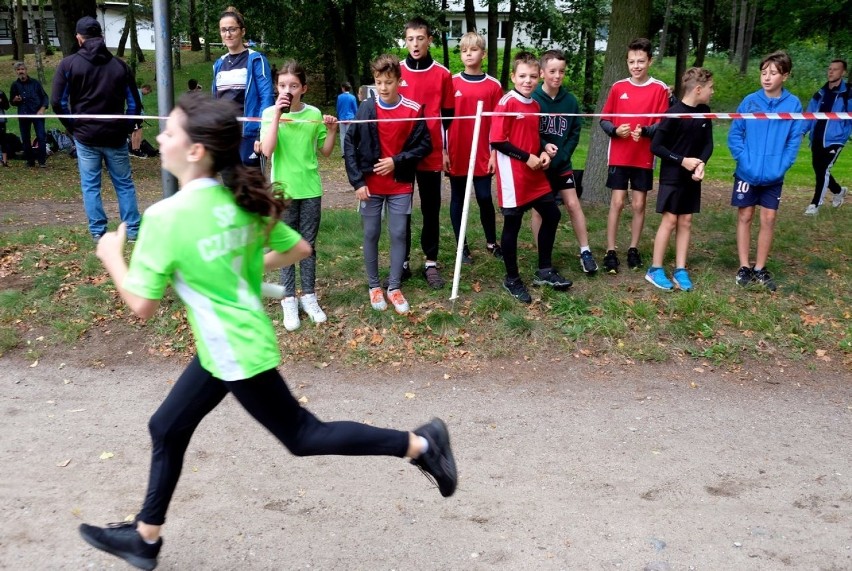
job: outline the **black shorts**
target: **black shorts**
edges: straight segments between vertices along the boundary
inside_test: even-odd
[[[681,185],[663,184],[661,183],[658,188],[656,211],[658,213],[669,213],[677,215],[691,214],[700,212],[700,203],[701,199],[700,184],[696,185]]]
[[[502,216],[521,216],[528,211],[532,209],[537,205],[555,204],[554,198],[552,193],[546,194],[534,200],[517,207],[511,207],[507,208],[501,207],[500,209]]]
[[[630,190],[646,192],[653,190],[653,169],[647,169],[635,167],[615,166],[610,166],[608,170],[608,175],[606,185],[609,189]]]

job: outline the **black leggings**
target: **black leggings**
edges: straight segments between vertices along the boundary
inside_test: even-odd
[[[148,489],[143,507],[138,516],[139,520],[152,525],[162,525],[181,472],[185,452],[195,429],[204,417],[216,407],[230,391],[249,414],[265,427],[296,456],[327,455],[379,455],[405,457],[409,444],[408,432],[377,428],[353,421],[322,422],[295,400],[277,369],[271,369],[245,380],[227,382],[215,378],[200,365],[196,356],[176,382],[172,390],[148,422],[153,444]]]
[[[834,194],[839,194],[841,191],[841,187],[831,174],[831,170],[840,154],[843,149],[843,145],[832,145],[828,147],[822,147],[816,140],[812,145],[812,165],[815,175],[815,191],[811,203],[818,206],[822,204],[827,190],[829,190]]]
[[[441,186],[441,171],[416,171],[416,180],[420,201],[423,225],[421,233],[421,247],[426,260],[437,261],[439,249],[440,228]],[[411,219],[409,215],[406,237],[406,261],[410,260],[411,242]]]
[[[538,269],[544,269],[552,267],[552,253],[558,224],[561,218],[561,213],[555,202],[552,194],[548,194],[520,207],[503,209],[504,220],[501,238],[501,245],[507,277],[512,278],[519,277],[517,257],[517,245],[518,237],[522,224],[524,213],[530,209],[534,209],[540,214],[542,221],[538,237]]]

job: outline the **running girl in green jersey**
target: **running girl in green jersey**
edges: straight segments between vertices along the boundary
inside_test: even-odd
[[[311,254],[310,244],[278,219],[286,206],[258,170],[242,166],[239,153],[241,137],[237,106],[230,102],[213,99],[199,92],[182,95],[158,139],[163,167],[178,177],[181,191],[155,204],[145,212],[129,266],[123,256],[126,235],[124,225],[102,237],[96,250],[123,299],[137,316],[148,318],[155,314],[168,283],[172,285],[186,306],[198,352],[148,423],[153,443],[148,488],[144,503],[135,520],[101,528],[82,523],[79,533],[90,544],[143,569],[155,569],[162,542],[160,535],[166,512],[180,476],[184,455],[195,428],[229,393],[295,455],[384,455],[407,457],[436,482],[443,497],[453,495],[458,480],[446,425],[438,418],[411,432],[383,429],[351,421],[322,422],[295,400],[276,368],[281,358],[275,332],[260,299],[262,272],[293,264]]]
[[[278,96],[274,104],[263,111],[261,127],[262,153],[272,159],[271,180],[281,185],[290,203],[284,214],[283,222],[298,231],[314,250],[320,224],[322,188],[317,159],[317,149],[327,158],[333,150],[337,125],[335,116],[323,115],[318,108],[304,103],[301,98],[308,91],[306,70],[294,60],[284,62],[277,73],[276,82]],[[299,306],[315,324],[325,322],[327,317],[319,305],[315,290],[316,256],[313,250],[311,254],[300,261],[301,295],[297,301],[296,294],[295,265],[288,265],[281,269],[281,283],[284,287],[283,312],[283,323],[286,330],[292,331],[300,327]],[[282,122],[282,116],[289,120]]]

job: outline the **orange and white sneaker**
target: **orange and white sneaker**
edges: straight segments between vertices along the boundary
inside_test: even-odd
[[[399,314],[404,314],[408,312],[410,308],[409,304],[402,293],[400,289],[395,289],[387,291],[387,296],[394,307],[395,311]]]
[[[383,311],[387,309],[387,304],[385,300],[383,292],[381,287],[377,287],[369,289],[370,298],[370,302],[373,309],[379,311]]]

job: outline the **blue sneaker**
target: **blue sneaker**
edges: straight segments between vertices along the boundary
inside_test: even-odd
[[[690,291],[693,289],[693,285],[688,274],[687,270],[684,268],[676,268],[673,274],[672,278],[674,283],[677,287],[683,291]]]
[[[661,267],[650,267],[645,276],[646,281],[647,281],[659,289],[670,291],[674,289],[674,285],[668,278],[665,273],[665,270]]]

